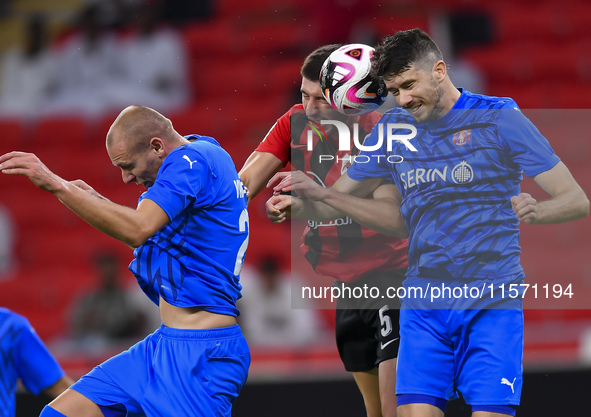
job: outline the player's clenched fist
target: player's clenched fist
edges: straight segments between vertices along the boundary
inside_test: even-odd
[[[275,223],[281,223],[287,219],[291,218],[291,211],[292,197],[289,195],[273,195],[266,203],[266,209],[267,215],[270,220]]]
[[[519,195],[511,197],[512,208],[516,215],[519,221],[522,221],[528,224],[532,224],[536,223],[538,219],[538,215],[537,200],[533,198],[530,194],[526,193],[520,193]]]
[[[12,175],[22,175],[26,176],[38,187],[44,190],[51,192],[57,191],[64,181],[59,177],[50,171],[39,159],[36,155],[30,153],[16,152],[10,152],[0,157],[0,171],[5,174]]]

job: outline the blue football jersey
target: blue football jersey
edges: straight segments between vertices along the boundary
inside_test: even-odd
[[[211,312],[237,316],[236,300],[240,298],[241,286],[239,282],[239,276],[248,243],[249,232],[246,191],[237,173],[231,156],[211,137],[192,135],[187,137],[196,141],[174,149],[164,160],[160,168],[155,182],[139,199],[151,199],[166,212],[170,219],[169,223],[134,251],[135,258],[129,266],[143,290],[154,303],[158,304],[160,296],[170,304],[181,307],[199,307]]]
[[[378,176],[395,182],[403,197],[401,212],[409,231],[409,267],[407,276],[449,279],[474,279],[504,277],[521,272],[518,221],[511,207],[510,198],[519,194],[522,175],[533,176],[551,169],[560,161],[538,129],[522,114],[514,100],[474,94],[461,89],[461,96],[452,109],[441,118],[420,124],[404,109],[396,108],[387,112],[365,141],[365,146],[376,145],[377,150],[361,152],[360,156],[347,172],[350,178],[358,181]],[[417,133],[408,146],[402,141],[387,139],[388,124],[409,124],[416,127]],[[395,134],[408,134],[409,130],[391,126],[391,132]]]
[[[27,319],[5,308],[0,308],[0,417],[13,417],[15,413],[15,407],[17,380],[20,379],[27,390],[36,395],[48,388],[64,376],[64,372],[39,338]]]

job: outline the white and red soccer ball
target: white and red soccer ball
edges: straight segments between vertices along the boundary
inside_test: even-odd
[[[374,48],[363,44],[350,44],[341,47],[332,53],[326,60],[323,65],[320,76],[321,87],[323,96],[334,109],[344,114],[351,116],[361,115],[375,110],[384,103],[387,93],[383,80],[379,78],[375,78],[370,75],[371,64]]]

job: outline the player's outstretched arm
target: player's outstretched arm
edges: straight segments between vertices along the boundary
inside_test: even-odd
[[[338,179],[332,187],[328,189],[321,187],[304,174],[299,172],[277,174],[271,182],[281,180],[274,190],[276,192],[294,191],[303,197],[300,203],[297,199],[281,199],[273,204],[275,209],[280,212],[287,210],[288,205],[293,217],[319,221],[329,221],[346,215],[362,225],[384,234],[405,238],[409,235],[400,213],[400,205],[402,198],[396,186],[392,184],[380,184],[383,180],[375,179],[364,181],[356,181],[350,178],[346,173]],[[280,221],[282,217],[276,213],[270,213],[268,204],[267,209],[269,217],[276,215]],[[373,199],[362,198],[373,192]]]
[[[96,196],[77,185],[61,178],[52,172],[33,154],[18,152],[11,152],[0,157],[0,172],[9,175],[25,175],[38,187],[53,194],[63,203],[80,217],[92,226],[132,247],[138,247],[170,221],[167,214],[154,202],[148,199],[142,200],[136,209],[122,206]]]
[[[538,203],[530,194],[522,193],[511,198],[512,207],[519,220],[529,224],[547,224],[573,221],[589,215],[589,201],[581,187],[577,183],[564,163],[560,162],[549,170],[532,177],[552,198]]]
[[[238,174],[244,185],[248,191],[248,203],[257,196],[274,174],[284,167],[281,160],[271,153],[255,151],[251,154]]]

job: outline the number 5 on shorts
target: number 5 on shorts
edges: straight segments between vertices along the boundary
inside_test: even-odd
[[[381,325],[381,329],[380,329],[382,338],[383,337],[387,337],[392,331],[392,325],[391,318],[387,315],[384,314],[389,310],[388,305],[384,305],[379,311],[379,316]]]

